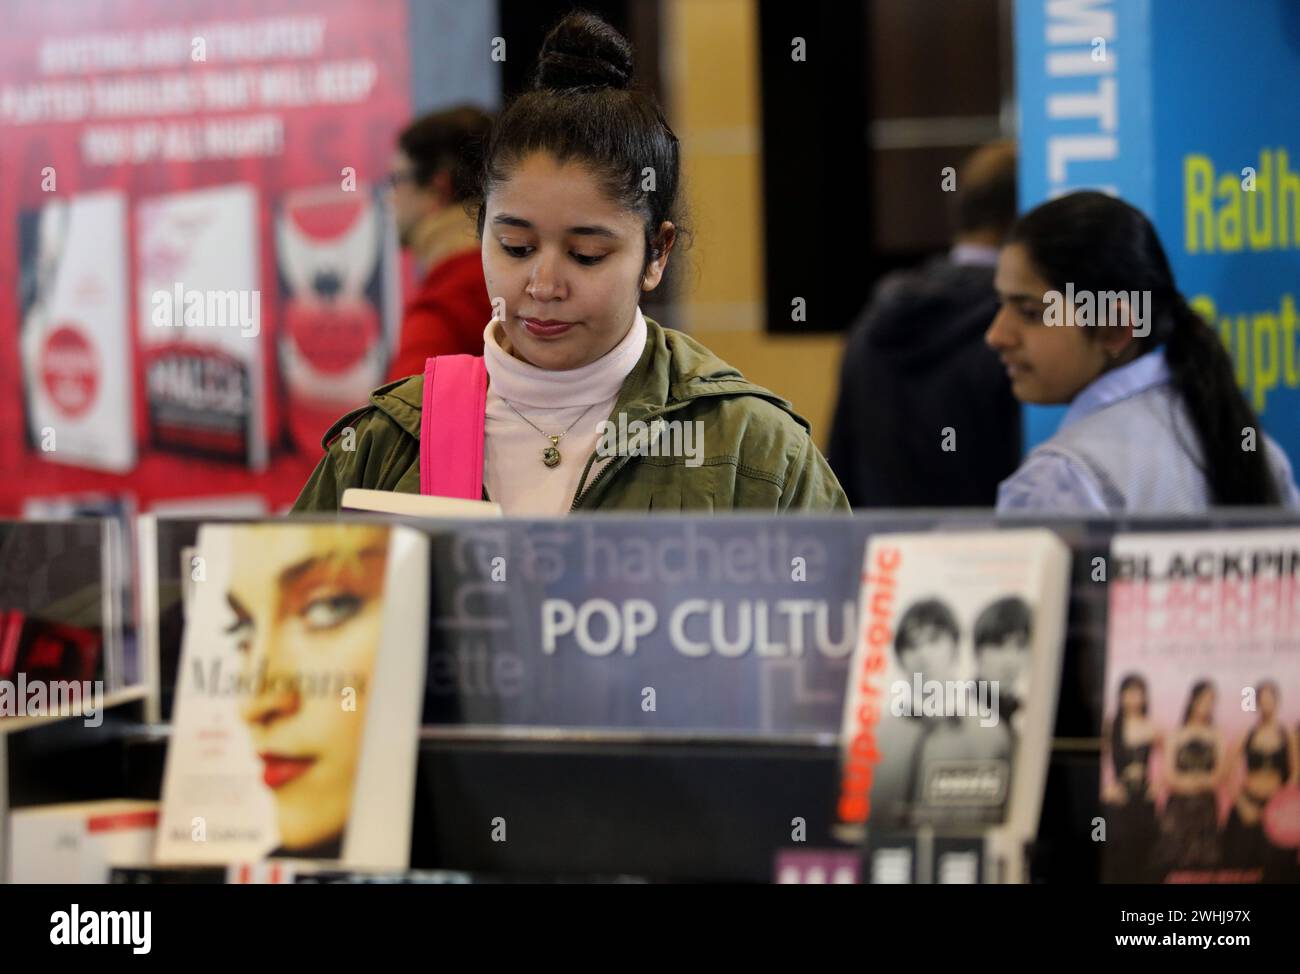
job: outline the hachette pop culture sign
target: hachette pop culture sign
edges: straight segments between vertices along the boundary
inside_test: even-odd
[[[1292,0],[1257,0],[1246,6],[1230,0],[1017,0],[1015,27],[1020,135],[1020,209],[1026,210],[1043,201],[1078,189],[1100,189],[1117,194],[1150,216],[1168,253],[1178,286],[1195,309],[1217,330],[1232,356],[1244,396],[1296,466],[1300,461],[1300,276],[1300,100],[1293,95],[1300,82],[1300,6]],[[1031,407],[1026,414],[1028,445],[1050,436],[1063,410]]]

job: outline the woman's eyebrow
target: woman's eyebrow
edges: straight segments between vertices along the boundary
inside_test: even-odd
[[[283,588],[288,588],[320,564],[343,557],[338,550],[328,550],[307,557],[286,567],[279,573],[278,584]],[[385,557],[387,549],[385,545],[369,545],[355,552],[355,556],[359,559]]]
[[[613,231],[605,227],[597,225],[590,225],[588,226],[582,226],[570,227],[567,232],[572,235],[590,235],[601,236],[609,238],[617,238],[617,234]]]
[[[533,225],[531,222],[522,218],[506,214],[498,214],[493,219],[493,224],[501,224],[528,229],[532,229]]]
[[[227,590],[227,603],[231,609],[240,620],[244,620],[250,618],[250,614],[239,599],[231,592]]]
[[[601,225],[582,225],[568,228],[567,234],[574,235],[601,236],[617,240],[618,234],[614,231]],[[493,224],[500,224],[527,229],[533,229],[534,225],[526,219],[508,214],[498,214],[493,219]]]
[[[281,587],[286,587],[292,584],[312,569],[316,564],[333,556],[333,552],[326,554],[310,556],[283,569],[279,574],[278,582]]]

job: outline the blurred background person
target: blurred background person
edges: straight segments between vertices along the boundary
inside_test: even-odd
[[[1055,435],[1032,450],[1021,467],[998,489],[998,511],[1202,512],[1211,506],[1300,506],[1300,499],[1286,455],[1264,431],[1236,381],[1233,363],[1222,340],[1179,293],[1163,246],[1149,220],[1137,208],[1104,193],[1089,191],[1066,195],[1036,207],[1016,222],[997,261],[996,286],[1002,305],[987,334],[987,343],[999,353],[1021,402],[1070,406]],[[1052,310],[1064,291],[1079,297],[1124,294],[1100,323],[1100,306],[1091,320],[1066,303],[1058,320]]]
[[[999,483],[1015,470],[1021,456],[1020,410],[1003,369],[982,339],[998,308],[992,281],[998,248],[1016,215],[1016,151],[1013,143],[996,141],[972,152],[957,174],[953,247],[918,269],[897,272],[882,279],[849,335],[842,363],[839,397],[834,412],[828,459],[854,507],[991,506]]]
[[[423,372],[427,357],[459,353],[483,355],[482,323],[491,317],[491,307],[483,275],[476,230],[463,204],[472,195],[478,155],[491,127],[491,116],[469,105],[420,116],[399,134],[389,176],[391,203],[401,246],[412,253],[419,286],[403,310],[398,350],[389,368],[390,381]]]

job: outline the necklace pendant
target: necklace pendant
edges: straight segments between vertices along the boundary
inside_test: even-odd
[[[542,460],[546,467],[553,468],[557,466],[561,460],[561,455],[558,449],[558,444],[559,436],[549,435],[552,445],[542,450]]]

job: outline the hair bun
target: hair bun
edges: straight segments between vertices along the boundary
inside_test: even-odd
[[[586,87],[605,87],[623,89],[630,87],[633,71],[633,51],[626,38],[602,19],[590,13],[575,12],[568,15],[553,28],[542,45],[533,83],[533,88],[559,90]]]

